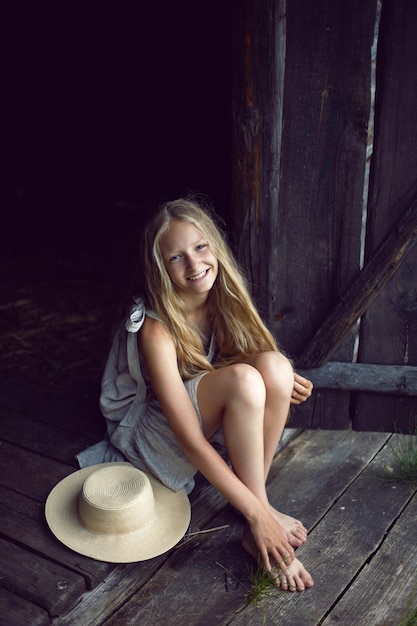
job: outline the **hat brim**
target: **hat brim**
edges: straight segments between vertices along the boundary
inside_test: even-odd
[[[147,560],[167,552],[179,542],[187,530],[191,517],[191,508],[189,500],[184,491],[172,491],[151,475],[147,473],[153,489],[155,502],[155,514],[150,533],[148,528],[121,535],[107,535],[94,533],[83,526],[78,516],[78,501],[84,482],[89,475],[101,467],[127,464],[112,462],[86,467],[67,476],[54,487],[48,496],[45,506],[46,520],[53,534],[65,545],[76,552],[97,560],[116,563],[127,563]]]

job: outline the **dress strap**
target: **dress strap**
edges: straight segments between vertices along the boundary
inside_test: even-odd
[[[142,297],[135,297],[134,299],[135,303],[131,306],[129,315],[125,322],[125,326],[126,330],[130,333],[137,333],[142,326],[145,318],[145,306]]]

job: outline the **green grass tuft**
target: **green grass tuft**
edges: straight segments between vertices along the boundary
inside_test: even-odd
[[[417,592],[413,591],[408,601],[408,605],[406,611],[398,625],[399,626],[417,626],[417,612],[416,597],[416,593]]]
[[[417,482],[417,417],[414,417],[414,424],[410,428],[410,435],[401,437],[394,436],[389,446],[390,452],[390,459],[389,464],[385,466],[382,472],[382,478],[390,482]],[[397,432],[397,436],[402,434]]]
[[[259,561],[256,570],[251,565],[249,568],[249,579],[251,584],[251,588],[246,595],[246,600],[248,604],[255,604],[260,602],[262,598],[271,594],[271,592],[277,592],[278,590],[271,577]]]

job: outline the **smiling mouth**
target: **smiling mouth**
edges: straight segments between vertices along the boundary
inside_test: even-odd
[[[205,270],[204,270],[198,274],[194,276],[188,278],[187,280],[192,281],[196,281],[202,278],[207,274],[209,270],[207,269]]]

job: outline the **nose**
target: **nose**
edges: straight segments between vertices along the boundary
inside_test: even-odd
[[[188,254],[186,258],[186,263],[187,269],[191,269],[189,270],[195,269],[197,262],[196,257],[192,254]]]

